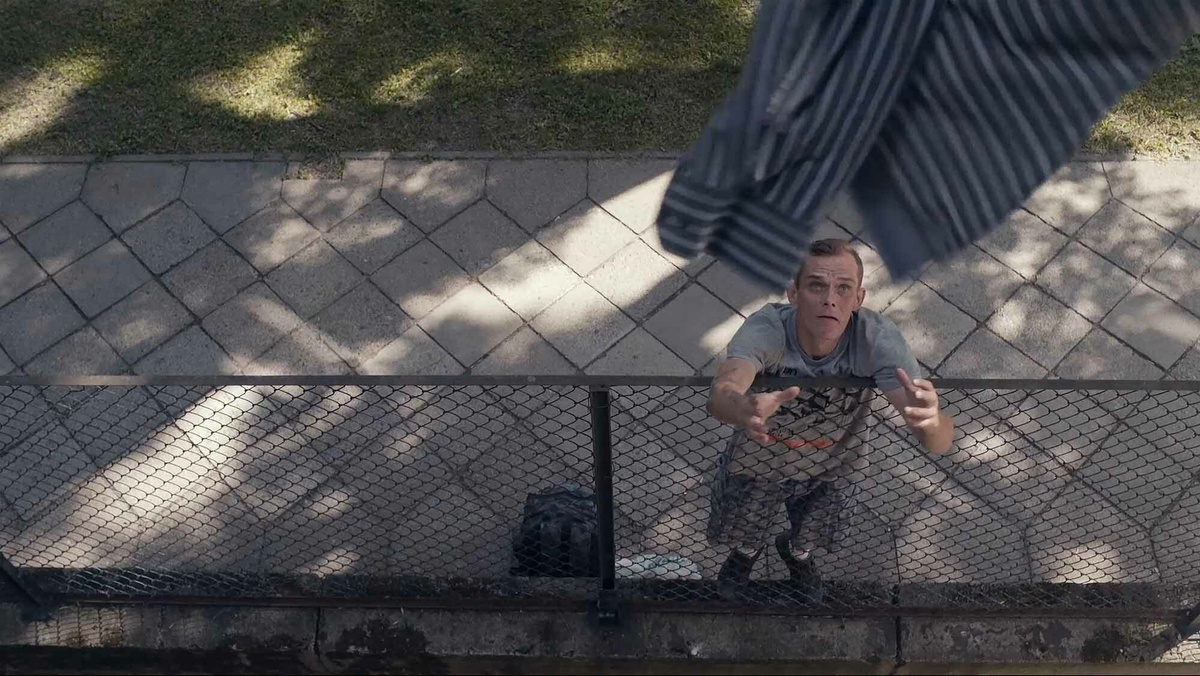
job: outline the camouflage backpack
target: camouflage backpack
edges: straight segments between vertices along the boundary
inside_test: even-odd
[[[590,490],[569,483],[527,495],[521,522],[514,536],[514,565],[510,572],[516,576],[541,577],[599,577],[597,520],[594,499]]]

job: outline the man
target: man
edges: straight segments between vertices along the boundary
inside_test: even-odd
[[[835,550],[853,505],[857,474],[867,466],[868,418],[875,392],[873,388],[838,387],[801,390],[798,386],[779,391],[747,394],[756,376],[872,378],[923,447],[936,456],[950,451],[954,423],[939,407],[938,395],[930,382],[920,377],[920,368],[898,328],[888,319],[861,306],[865,298],[862,261],[847,240],[826,239],[813,242],[787,291],[788,303],[770,303],[750,316],[730,342],[711,389],[708,410],[717,419],[740,429],[720,458],[713,486],[709,538],[734,549],[718,575],[724,587],[744,584],[767,544],[768,530],[781,502],[786,507],[791,527],[774,544],[791,577],[813,601],[821,598],[820,578],[810,557],[814,549]]]

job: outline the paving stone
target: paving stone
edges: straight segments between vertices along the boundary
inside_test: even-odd
[[[1057,299],[1094,322],[1100,321],[1135,284],[1137,280],[1090,249],[1071,241],[1056,257],[1039,272],[1036,280],[1038,285]]]
[[[128,362],[133,363],[189,324],[193,317],[157,282],[152,280],[102,314],[94,320],[93,325],[113,348]]]
[[[666,251],[661,242],[657,229],[650,229],[643,233],[639,238],[652,249],[666,260],[693,278],[705,271],[715,260],[711,255],[703,253],[691,260]]]
[[[161,278],[165,286],[196,315],[203,317],[258,279],[256,271],[223,241],[217,240],[177,266]]]
[[[1119,425],[1075,475],[1079,479],[1117,505],[1124,514],[1148,530],[1154,525],[1167,509],[1192,481],[1191,473],[1174,461],[1166,451],[1168,444],[1162,434],[1156,434],[1159,421],[1153,420],[1138,426],[1139,431]],[[1153,410],[1152,415],[1159,416],[1161,412]]]
[[[348,160],[345,164],[342,179],[285,180],[282,185],[282,198],[311,224],[324,233],[380,196],[385,162],[369,160]]]
[[[1103,164],[1091,162],[1070,162],[1061,168],[1038,188],[1026,201],[1025,208],[1065,234],[1072,235],[1090,218],[1104,206],[1111,196]]]
[[[634,327],[634,322],[596,291],[586,284],[580,284],[550,306],[531,323],[532,327],[576,365],[585,366],[614,344]]]
[[[218,233],[223,234],[248,218],[262,210],[280,197],[285,164],[281,162],[219,162],[193,162],[189,164],[182,194],[182,200]]]
[[[578,370],[533,330],[526,326],[520,329],[498,346],[484,359],[470,370],[473,375],[575,375]]]
[[[863,282],[863,287],[866,291],[863,307],[878,312],[884,312],[889,305],[914,285],[915,280],[907,278],[893,280],[886,267],[880,267],[872,273],[868,273]]]
[[[675,167],[675,162],[671,160],[592,160],[589,169],[588,196],[635,232],[642,233],[653,224]]]
[[[26,523],[33,524],[42,515],[53,510],[63,497],[65,491],[69,494],[86,483],[87,476],[96,469],[87,456],[62,425],[56,422],[50,422],[33,433],[25,440],[6,449],[5,461],[0,467],[0,488],[7,503]],[[54,546],[64,548],[63,543],[55,541]],[[74,500],[81,500],[82,496],[73,495]]]
[[[54,279],[88,317],[94,317],[138,288],[152,276],[124,245],[118,241],[112,240],[54,275]]]
[[[270,350],[245,367],[244,372],[248,375],[343,375],[352,371],[339,356],[323,342],[320,332],[308,325],[302,325],[274,345]]]
[[[357,369],[361,375],[459,375],[466,369],[444,350],[418,326],[414,326],[390,343]]]
[[[0,223],[0,242],[4,242],[6,240],[11,236],[8,230]]]
[[[1016,584],[1030,581],[1029,562],[1025,555],[1021,529],[983,500],[951,482],[946,482],[925,500],[919,509],[903,522],[897,533],[897,543],[901,581],[913,583],[935,583]]]
[[[282,300],[263,283],[256,283],[210,314],[203,321],[203,328],[241,366],[252,361],[280,339],[295,329],[303,321]]]
[[[895,322],[914,354],[922,363],[937,367],[946,357],[976,326],[975,320],[958,309],[922,284],[916,283],[890,304],[885,315]]]
[[[455,483],[448,483],[413,507],[413,513],[422,514],[424,518],[399,520],[393,534],[393,557],[402,563],[407,574],[425,577],[451,577],[496,578],[506,575],[512,562],[511,549],[513,521],[508,521],[509,514],[498,518],[491,510],[493,504],[482,502]]]
[[[1162,295],[1143,284],[1139,283],[1109,314],[1100,325],[1164,368],[1169,368],[1200,336],[1200,320]]]
[[[1041,267],[1055,255],[1067,242],[1067,238],[1034,216],[1022,210],[1018,209],[1011,214],[1005,222],[977,242],[977,246],[997,259],[1027,279],[1032,279]]]
[[[318,240],[296,254],[278,267],[265,278],[266,283],[302,317],[307,319],[329,305],[363,281],[362,274],[324,241]]]
[[[985,320],[1003,304],[1022,283],[1022,278],[1010,269],[976,247],[970,246],[950,260],[935,264],[921,275],[921,281],[957,307],[981,322]]]
[[[1171,376],[1176,379],[1181,380],[1200,380],[1200,348],[1193,346],[1185,354],[1171,369]]]
[[[484,196],[486,165],[483,161],[460,161],[389,161],[386,166],[382,192],[383,198],[416,225],[428,234],[470,205]]]
[[[431,242],[422,241],[376,272],[370,279],[411,318],[419,319],[433,310],[470,281],[468,275],[451,259]]]
[[[1081,379],[1117,379],[1152,380],[1162,378],[1163,372],[1151,362],[1137,354],[1133,350],[1119,342],[1106,332],[1097,327],[1090,332],[1062,361],[1055,370],[1056,375],[1064,378]]]
[[[153,162],[108,162],[92,164],[82,191],[82,200],[105,220],[115,233],[119,234],[159,209],[180,197],[187,168],[185,164]]]
[[[63,340],[25,365],[25,371],[32,375],[111,375],[127,373],[128,368],[122,360],[92,327],[86,327]]]
[[[572,208],[539,233],[537,239],[581,276],[587,276],[633,239],[635,235],[625,226],[591,202],[584,202]]]
[[[0,345],[17,364],[23,364],[47,347],[84,325],[85,321],[54,284],[45,284],[31,291],[16,301],[0,309]]]
[[[1196,188],[1200,183],[1200,163],[1194,162],[1140,160],[1135,162],[1113,162],[1105,164],[1113,195],[1136,210],[1152,219],[1160,226],[1177,233],[1189,225],[1200,212],[1200,192]]]
[[[365,274],[371,274],[422,239],[423,233],[405,219],[389,205],[381,199],[371,203],[326,233],[325,240]]]
[[[1200,581],[1200,572],[1194,564],[1194,554],[1200,546],[1200,486],[1193,486],[1166,516],[1163,521],[1153,530],[1152,535],[1156,556],[1161,568],[1162,582],[1169,585],[1193,584]]]
[[[706,477],[694,467],[671,451],[652,433],[622,428],[615,436],[613,445],[614,467],[613,480],[614,502],[625,516],[643,524],[653,524],[664,511],[687,491],[703,483]]]
[[[1018,351],[986,328],[980,328],[958,347],[939,368],[939,376],[951,378],[1025,378],[1032,379],[1045,377],[1047,370]]]
[[[87,170],[87,164],[0,164],[0,220],[12,234],[18,234],[38,221],[78,198]]]
[[[473,364],[518,329],[522,324],[521,318],[506,307],[480,284],[471,282],[418,322],[421,328],[463,364]]]
[[[587,375],[619,375],[690,376],[694,374],[694,368],[682,360],[663,345],[644,329],[636,327],[603,356],[592,363],[586,370]]]
[[[1024,286],[988,321],[988,328],[1046,368],[1053,368],[1092,328],[1092,324],[1036,287]]]
[[[124,233],[121,238],[155,274],[161,274],[216,239],[216,235],[203,221],[182,202],[176,202]]]
[[[412,325],[412,321],[372,284],[366,283],[359,286],[329,306],[312,320],[312,325],[319,330],[325,342],[352,367],[357,367],[370,358]]]
[[[1031,564],[1035,580],[1059,583],[1078,583],[1151,582],[1157,575],[1147,536],[1136,524],[1111,507],[1093,490],[1077,481],[1030,527],[1028,535]]]
[[[580,277],[544,247],[535,241],[529,241],[480,276],[480,282],[523,318],[528,321],[580,282]]]
[[[438,245],[472,276],[476,276],[490,268],[524,243],[527,237],[511,220],[486,201],[480,201],[453,218],[431,235],[430,239]]]
[[[934,462],[960,484],[1005,515],[1015,523],[1028,524],[1057,496],[1071,477],[1069,471],[1023,437],[1008,422],[1009,417],[1018,416],[1016,405],[1003,406],[1007,401],[1002,392],[998,402],[993,392],[991,400],[976,401],[968,399],[970,406],[961,406],[968,412],[953,414],[960,424],[955,429],[954,450],[951,454],[937,458]],[[948,411],[958,406],[946,406]],[[1015,398],[1024,393],[1015,393]]]
[[[665,301],[690,282],[688,277],[656,253],[640,239],[634,239],[631,243],[587,276],[588,283],[635,320],[642,320]]]
[[[487,169],[486,192],[488,199],[527,232],[533,233],[587,196],[587,162],[579,160],[533,160],[493,160]]]
[[[11,373],[16,369],[16,366],[1,349],[0,351],[0,375],[7,375]]]
[[[1131,404],[1112,405],[1115,398],[1111,391],[1064,390],[1033,390],[1013,407],[1003,410],[1000,414],[1005,423],[1035,447],[1056,460],[1070,471],[1077,470],[1100,446],[1117,423],[1110,410],[1129,410]]]
[[[0,307],[17,298],[45,279],[46,275],[33,259],[23,250],[16,240],[9,240],[0,244]]]
[[[744,316],[748,316],[768,303],[777,302],[788,302],[784,293],[772,294],[742,277],[722,261],[716,261],[705,270],[696,280],[704,287]]]
[[[829,200],[822,208],[823,215],[844,230],[856,236],[863,234],[863,223],[861,217],[855,210],[847,193],[843,190]]]
[[[237,365],[220,346],[205,334],[199,326],[193,326],[171,339],[138,362],[133,369],[138,373],[145,375],[217,375],[236,374],[240,372]]]
[[[18,237],[21,242],[48,274],[55,273],[112,238],[112,232],[86,207],[80,202],[76,201],[26,230]]]
[[[644,327],[656,338],[695,368],[703,367],[714,356],[726,348],[730,340],[744,321],[742,317],[698,285],[691,285],[644,323]]]
[[[1173,239],[1171,234],[1123,204],[1114,201],[1107,205],[1079,230],[1078,241],[1102,255],[1136,277],[1140,277],[1170,245]]]
[[[1198,217],[1184,232],[1182,236],[1188,241],[1200,247],[1200,217]]]
[[[1200,291],[1194,282],[1196,272],[1200,270],[1200,250],[1184,241],[1176,241],[1174,245],[1155,262],[1143,279],[1146,284],[1175,301],[1194,314],[1200,314]]]
[[[580,449],[546,442],[529,434],[523,426],[513,426],[508,437],[488,444],[484,451],[463,473],[463,484],[477,495],[489,497],[489,508],[500,516],[497,527],[507,534],[520,523],[521,506],[527,494],[570,481],[587,486],[591,472],[590,455],[579,455]]]
[[[863,263],[864,271],[864,279],[879,270],[885,265],[883,260],[876,250],[865,241],[856,239],[852,243],[855,249],[858,253]]]
[[[319,232],[285,204],[278,203],[253,216],[224,236],[226,241],[240,253],[260,272],[266,274],[321,236]]]

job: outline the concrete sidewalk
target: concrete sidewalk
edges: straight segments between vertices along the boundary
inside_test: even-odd
[[[713,260],[684,261],[663,252],[651,224],[674,162],[668,158],[567,157],[418,159],[375,154],[351,156],[341,179],[290,180],[299,167],[280,157],[145,157],[96,163],[83,158],[6,158],[0,169],[0,373],[58,374],[705,374],[743,318],[770,298]],[[1200,162],[1074,162],[1045,184],[1005,226],[951,263],[928,269],[915,284],[893,284],[865,242],[867,304],[896,320],[929,370],[944,377],[1200,378],[1200,292],[1192,281],[1200,253]],[[835,208],[819,234],[852,237]]]

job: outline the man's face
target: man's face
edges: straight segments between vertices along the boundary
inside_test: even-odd
[[[798,321],[802,330],[821,340],[838,340],[848,324],[852,313],[861,307],[865,295],[858,278],[858,268],[855,259],[848,253],[829,256],[808,256],[798,283],[792,282],[787,291],[787,297],[797,310]]]

